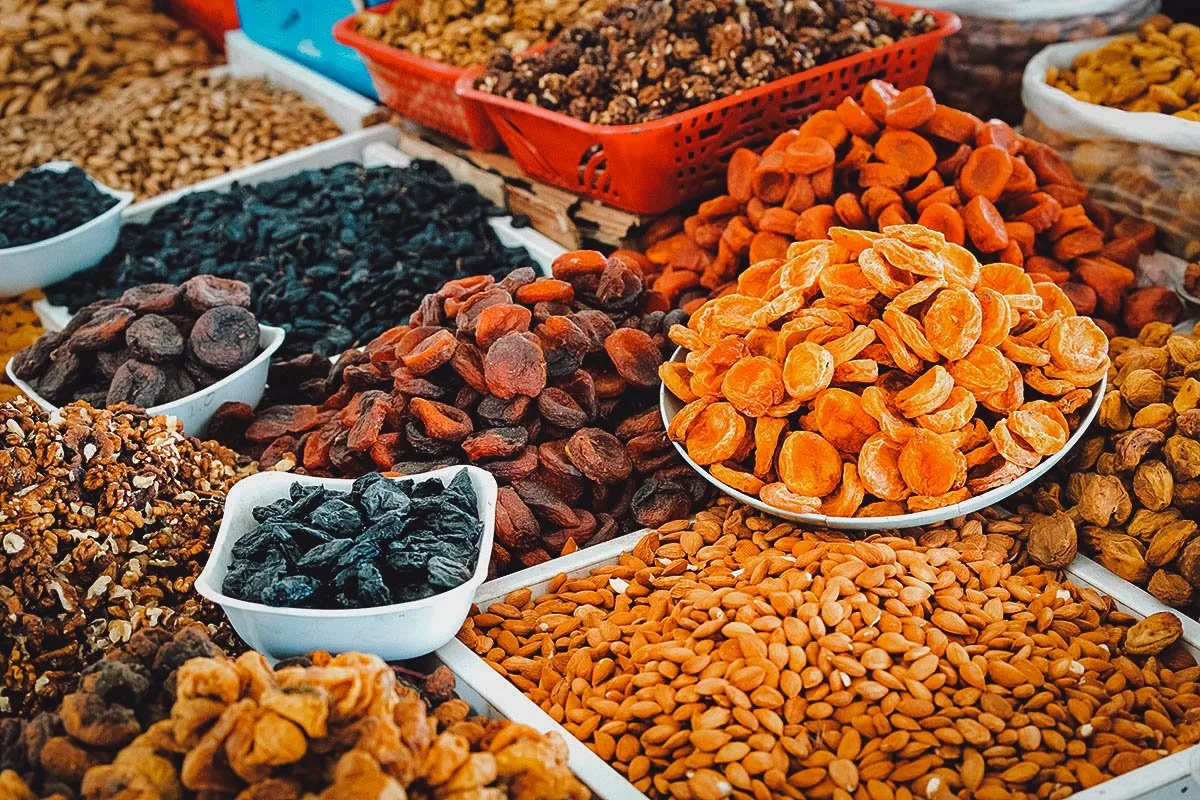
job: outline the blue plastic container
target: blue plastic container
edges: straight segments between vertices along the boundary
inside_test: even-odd
[[[332,38],[331,29],[337,21],[366,7],[380,4],[380,0],[273,0],[236,0],[242,29],[250,39],[282,54],[362,94],[378,99],[365,66],[356,51],[338,43]]]

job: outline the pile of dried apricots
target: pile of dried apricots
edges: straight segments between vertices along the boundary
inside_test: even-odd
[[[785,511],[842,517],[902,514],[946,506],[1011,482],[1063,448],[1109,367],[1107,335],[1092,319],[1077,314],[1068,296],[1053,282],[1010,263],[981,264],[969,250],[920,225],[897,225],[876,233],[831,227],[828,238],[790,243],[782,257],[764,258],[739,275],[735,291],[703,303],[686,326],[674,325],[668,335],[687,355],[659,367],[664,386],[686,404],[671,421],[667,434],[721,482]]]
[[[1096,317],[1111,336],[1121,327],[1136,331],[1150,321],[1177,322],[1184,309],[1178,296],[1165,286],[1135,288],[1135,268],[1141,255],[1153,251],[1156,228],[1148,222],[1124,218],[1089,202],[1087,191],[1051,147],[1024,137],[1000,120],[987,121],[937,102],[928,86],[899,89],[874,79],[857,99],[847,97],[836,109],[817,111],[797,129],[783,133],[761,153],[741,148],[730,157],[725,194],[702,203],[675,236],[663,225],[652,236],[645,256],[662,269],[652,288],[685,306],[705,289],[718,292],[732,283],[740,270],[763,259],[783,256],[791,241],[826,238],[830,226],[875,230],[914,222],[943,233],[950,242],[968,247],[984,261],[1012,263],[1061,286],[1080,314]]]

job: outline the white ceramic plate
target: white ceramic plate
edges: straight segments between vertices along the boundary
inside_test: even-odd
[[[271,357],[284,341],[285,332],[280,328],[260,325],[259,352],[252,361],[208,387],[179,399],[146,409],[151,416],[166,415],[178,418],[185,433],[195,436],[201,435],[218,408],[225,402],[242,402],[255,407],[264,394]],[[24,381],[15,376],[11,358],[4,369],[13,384],[40,407],[48,412],[54,411],[57,407],[41,396]]]
[[[765,513],[813,526],[851,530],[874,530],[897,529],[929,525],[974,512],[995,505],[1033,483],[1045,474],[1075,446],[1094,420],[1105,391],[1107,378],[1094,388],[1094,397],[1085,412],[1083,420],[1062,450],[1046,458],[1036,467],[1010,483],[958,503],[935,509],[907,514],[875,517],[840,517],[817,514],[797,514],[768,505],[758,498],[739,491],[715,478],[710,471],[693,460],[681,444],[672,442],[682,458],[708,482],[726,494]],[[665,383],[660,390],[660,409],[665,427],[669,427],[671,420],[685,404],[666,389]],[[682,348],[677,348],[672,361],[683,361],[686,356]]]
[[[470,579],[458,587],[421,600],[363,609],[322,609],[275,607],[228,597],[220,590],[230,563],[233,544],[257,526],[252,514],[254,508],[288,496],[291,484],[319,485],[342,492],[349,492],[354,480],[301,476],[283,472],[260,472],[233,486],[226,499],[223,519],[207,563],[194,585],[199,594],[223,607],[237,633],[253,648],[273,658],[285,658],[318,650],[333,652],[359,651],[375,654],[388,661],[413,658],[430,653],[454,638],[466,617],[476,591],[487,577],[493,542],[497,487],[494,477],[486,471],[472,466],[454,466],[404,477],[419,483],[437,479],[445,485],[462,470],[467,470],[478,499],[478,514],[484,525],[478,562]]]

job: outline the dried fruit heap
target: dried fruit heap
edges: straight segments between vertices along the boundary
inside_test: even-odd
[[[727,503],[649,534],[617,562],[579,578],[558,575],[541,598],[524,589],[471,618],[459,637],[651,798],[880,797],[1062,797],[1186,748],[1200,740],[1200,669],[1183,647],[1169,647],[1183,633],[1179,619],[1167,611],[1139,622],[1115,609],[1112,599],[1032,569],[1017,573],[977,551],[958,551],[885,536],[856,541],[803,530]]]
[[[1035,493],[1038,505],[1048,512],[1063,509],[1080,527],[1080,547],[1117,575],[1139,585],[1168,605],[1194,610],[1200,583],[1200,538],[1196,521],[1200,516],[1200,334],[1176,335],[1167,324],[1152,324],[1143,329],[1137,340],[1121,337],[1112,340],[1114,376],[1101,406],[1094,435],[1085,439],[1066,462],[1057,483],[1044,483]]]
[[[202,274],[180,285],[151,284],[130,288],[116,300],[98,301],[82,308],[62,331],[46,332],[14,358],[14,373],[48,401],[59,405],[79,398],[99,408],[125,403],[147,408],[186,397],[221,380],[251,362],[260,351],[260,328],[250,306],[250,288],[241,282]]]
[[[37,315],[32,308],[32,303],[41,297],[41,292],[34,290],[17,297],[0,300],[0,369],[21,350],[34,343],[43,331]],[[22,394],[20,390],[7,383],[7,376],[0,378],[0,402],[6,402]]]
[[[16,247],[45,240],[74,229],[98,216],[118,202],[117,198],[100,191],[79,168],[73,167],[63,172],[45,169],[26,172],[13,182],[0,185],[0,248]]]
[[[232,548],[230,564],[222,583],[222,592],[231,597],[274,606],[322,608],[368,608],[424,599],[464,584],[477,569],[483,525],[469,472],[462,468],[446,486],[436,479],[419,483],[391,480],[372,472],[355,481],[349,493],[335,492],[313,484],[292,483],[288,496],[252,511],[258,526],[239,538]]]
[[[194,629],[170,639],[141,635],[85,672],[77,692],[67,696],[58,712],[43,714],[30,722],[0,721],[0,797],[27,800],[38,797],[138,798],[156,800],[226,797],[272,797],[280,800],[402,797],[455,800],[471,797],[559,800],[582,800],[590,795],[568,770],[566,747],[561,738],[516,723],[470,716],[469,704],[455,696],[454,676],[443,666],[429,676],[400,671],[419,680],[412,686],[376,657],[354,653],[334,657],[318,652],[270,669],[261,654],[250,652],[233,662]]]
[[[1181,301],[1166,287],[1133,288],[1139,255],[1154,250],[1154,226],[1120,218],[1088,202],[1087,192],[1052,148],[1021,136],[998,119],[985,123],[970,114],[937,103],[927,86],[900,90],[877,79],[869,84],[858,101],[848,97],[837,109],[817,112],[797,130],[783,133],[761,155],[741,148],[730,159],[726,194],[705,202],[684,224],[684,232],[649,247],[648,256],[668,269],[653,287],[674,298],[699,286],[716,289],[731,283],[745,266],[784,254],[790,241],[825,237],[830,226],[877,230],[891,225],[915,222],[940,231],[952,242],[968,246],[986,262],[999,261],[1019,265],[1061,285],[1080,314],[1095,315],[1133,330],[1152,320],[1177,321],[1183,312]]]
[[[828,0],[783,4],[769,0],[710,0],[706,2],[615,3],[601,18],[584,21],[564,31],[548,49],[518,56],[499,50],[475,83],[480,89],[563,113],[594,124],[623,125],[658,119],[840,59],[931,30],[937,25],[929,13],[915,12],[905,20],[867,0]]]
[[[0,634],[0,712],[29,712],[54,705],[80,670],[113,643],[128,640],[136,629],[155,626],[172,628],[197,621],[225,630],[221,612],[192,593],[192,584],[208,555],[226,493],[239,475],[234,452],[186,437],[165,417],[150,419],[126,408],[107,412],[77,402],[48,415],[23,398],[0,406],[0,603],[6,615]]]
[[[232,446],[260,456],[262,467],[300,467],[311,474],[356,476],[375,469],[413,473],[467,461],[488,470],[500,481],[492,572],[504,573],[639,527],[683,517],[707,494],[704,481],[675,457],[658,412],[658,367],[668,344],[664,330],[687,317],[680,311],[651,311],[640,268],[628,259],[581,250],[561,256],[554,264],[554,278],[537,278],[532,269],[518,269],[498,282],[488,275],[452,281],[424,300],[408,325],[392,328],[360,350],[345,352],[323,386],[306,380],[296,391],[331,391],[318,404],[261,407],[255,416],[248,407],[227,406],[212,423]]]
[[[1000,263],[981,266],[969,251],[918,225],[886,227],[882,234],[830,228],[832,238],[790,244],[784,258],[762,260],[739,276],[736,291],[704,303],[685,326],[672,326],[669,337],[687,351],[686,361],[666,363],[659,370],[666,387],[685,404],[671,422],[667,433],[722,482],[786,511],[837,516],[900,514],[949,505],[1013,481],[1064,446],[1109,365],[1107,336],[1090,318],[1075,315],[1071,302],[1055,283],[1035,280],[1016,265]]]
[[[288,332],[280,353],[284,357],[313,353],[330,356],[367,342],[413,312],[422,298],[450,279],[486,274],[499,277],[532,261],[524,249],[503,246],[487,221],[496,209],[473,188],[456,182],[440,164],[418,161],[405,168],[381,167],[369,169],[354,163],[304,172],[253,186],[239,185],[227,193],[203,192],[190,194],[156,212],[147,225],[125,224],[118,246],[98,266],[46,289],[50,301],[76,309],[100,297],[117,297],[126,289],[146,283],[181,283],[198,274],[208,273],[247,282],[252,289],[255,313],[261,322],[282,327]]]

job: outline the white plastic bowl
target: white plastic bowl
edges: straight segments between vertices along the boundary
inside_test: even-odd
[[[271,357],[283,342],[286,333],[283,329],[260,324],[259,353],[252,361],[208,387],[179,399],[146,409],[151,416],[170,415],[179,420],[185,433],[195,436],[203,434],[211,418],[222,404],[228,402],[241,402],[256,407],[264,393]],[[58,408],[38,394],[30,385],[15,376],[11,358],[5,368],[8,377],[16,387],[43,409],[49,412]]]
[[[0,296],[14,296],[34,288],[40,288],[62,280],[82,270],[94,266],[115,248],[121,228],[123,211],[132,202],[134,195],[130,192],[115,190],[89,177],[99,191],[117,199],[117,203],[98,216],[71,230],[45,240],[14,247],[0,249]],[[41,165],[36,169],[64,172],[77,165],[64,161],[55,161]]]
[[[421,600],[363,609],[319,609],[275,607],[228,597],[221,590],[234,543],[257,526],[251,510],[288,496],[290,486],[296,482],[348,492],[354,480],[309,477],[280,472],[262,472],[237,483],[227,495],[222,523],[207,564],[195,583],[195,590],[224,609],[235,631],[253,648],[277,660],[320,650],[331,652],[359,651],[374,654],[388,661],[414,658],[434,651],[455,637],[468,613],[478,587],[486,580],[493,541],[497,486],[492,474],[472,466],[453,466],[405,477],[418,483],[437,479],[445,485],[462,470],[467,470],[478,499],[478,515],[483,523],[479,560],[469,581],[457,587]]]
[[[879,530],[898,529],[930,525],[981,510],[997,504],[1038,480],[1066,455],[1080,440],[1097,415],[1108,382],[1106,377],[1099,385],[1093,388],[1094,396],[1079,426],[1061,450],[1043,460],[1040,464],[1011,483],[972,497],[965,501],[934,509],[906,514],[874,517],[843,517],[818,514],[798,514],[769,505],[757,497],[746,494],[717,479],[710,471],[693,460],[679,442],[672,442],[682,458],[708,482],[724,493],[765,513],[812,526],[848,530]],[[664,383],[660,390],[660,411],[666,428],[685,403],[668,391]],[[672,357],[673,361],[683,361],[686,355],[680,347]]]

